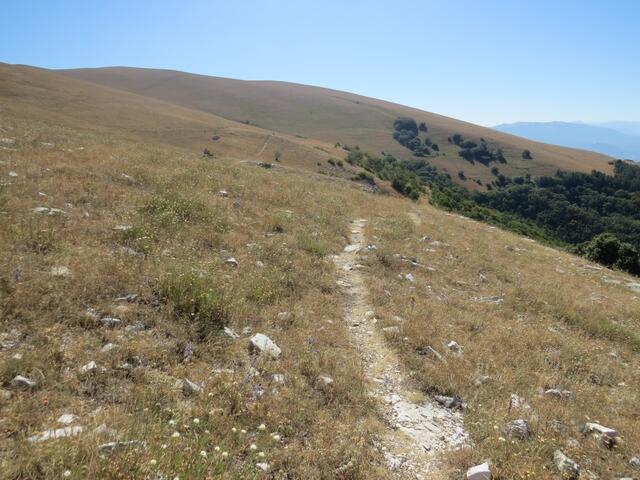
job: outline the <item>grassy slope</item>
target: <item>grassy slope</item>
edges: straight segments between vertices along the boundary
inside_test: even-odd
[[[149,478],[162,471],[170,478],[251,478],[261,475],[255,464],[267,460],[273,472],[287,472],[297,478],[385,478],[368,443],[379,427],[365,393],[356,353],[347,341],[329,253],[339,251],[347,237],[355,184],[239,163],[230,159],[203,160],[189,151],[129,141],[121,137],[78,132],[41,123],[3,117],[0,137],[16,138],[13,150],[0,150],[0,211],[3,227],[0,232],[0,330],[3,345],[0,349],[0,422],[3,478],[61,478],[65,469],[72,472],[71,478]],[[284,351],[280,360],[254,359],[247,352],[248,333],[235,341],[220,334],[217,321],[223,321],[240,333],[245,327],[271,336]],[[87,431],[80,438],[31,444],[25,438],[58,425],[56,420],[62,413],[74,413]],[[101,459],[96,446],[109,440],[144,440],[146,446]],[[185,397],[174,383],[183,378],[205,383],[203,394]],[[115,315],[127,325],[144,324],[143,332],[101,326],[99,318]],[[38,381],[36,390],[25,392],[11,388],[8,383],[18,373]],[[64,208],[66,216],[35,215],[31,209],[43,206]],[[93,360],[105,371],[82,375],[79,367]],[[223,264],[220,255],[233,255],[239,262],[237,269]],[[133,304],[114,300],[131,292],[140,295]],[[52,276],[52,267],[69,267],[68,277]],[[90,432],[104,422],[114,433],[96,434]],[[327,389],[318,378],[322,374],[336,379]],[[272,381],[273,373],[287,376],[284,386]],[[114,351],[100,352],[108,342],[119,345]],[[283,437],[278,443],[268,436],[274,431]],[[119,224],[133,227],[126,232],[113,229]],[[223,188],[230,192],[227,199],[216,194]],[[88,307],[97,311],[97,319],[87,315]],[[194,358],[184,359],[190,344]]]
[[[0,143],[0,310],[0,425],[3,474],[8,478],[58,478],[69,468],[73,478],[143,478],[161,471],[168,476],[242,478],[263,475],[254,468],[259,459],[248,447],[255,441],[277,475],[305,478],[385,478],[372,444],[380,425],[367,398],[361,373],[342,318],[330,255],[347,243],[350,218],[369,218],[368,241],[379,247],[362,260],[380,327],[392,325],[397,314],[403,318],[400,335],[388,337],[426,395],[435,391],[460,395],[469,405],[465,421],[478,447],[450,455],[451,478],[457,478],[473,462],[491,457],[497,478],[554,478],[551,454],[557,447],[603,478],[634,475],[628,462],[640,440],[636,398],[640,385],[638,353],[638,295],[624,285],[633,279],[618,272],[583,268],[584,260],[534,243],[512,234],[398,198],[365,194],[351,183],[296,168],[263,169],[233,160],[247,157],[252,134],[237,135],[237,148],[211,162],[201,159],[190,142],[157,133],[186,111],[102,89],[103,103],[77,97],[87,83],[56,83],[48,71],[45,80],[25,76],[8,90],[4,74],[0,138],[16,139],[14,144]],[[282,360],[253,362],[246,349],[247,335],[235,341],[217,334],[202,338],[203,327],[220,317],[239,332],[245,327],[270,335],[283,349]],[[31,445],[25,438],[55,425],[61,413],[75,413],[89,432],[78,438]],[[626,443],[612,451],[578,432],[580,423],[593,419],[618,429]],[[530,420],[535,434],[530,442],[501,441],[503,423],[519,416]],[[426,344],[444,352],[443,343],[453,339],[465,347],[462,358],[449,356],[446,369],[415,351]],[[100,459],[95,445],[114,439],[146,441],[147,447]],[[141,321],[147,328],[138,333],[106,328],[85,314],[88,308],[121,318],[127,326]],[[205,382],[205,394],[186,398],[173,383],[183,377]],[[6,384],[18,372],[40,382],[34,392],[19,392]],[[537,394],[543,387],[558,387],[575,392],[575,401],[549,400]],[[525,397],[533,409],[524,411],[508,409],[511,392]],[[61,207],[69,213],[63,217],[34,215],[33,207]],[[436,271],[410,267],[393,254],[413,255]],[[93,359],[107,371],[83,376],[77,369]],[[273,442],[256,428],[261,423],[282,435],[282,442]],[[208,314],[195,319],[186,314],[193,299]],[[103,436],[89,433],[102,422],[118,432]],[[122,304],[114,298],[138,292],[141,301]],[[51,276],[52,267],[69,266],[70,277]],[[236,256],[239,268],[224,266],[220,254]],[[330,375],[336,382],[328,390],[318,382],[318,375]],[[478,297],[502,296],[501,305],[478,302]],[[288,375],[284,387],[272,382],[273,372]],[[419,241],[423,234],[447,243],[439,246]],[[417,280],[412,284],[397,277],[411,270]],[[185,362],[184,351],[192,341],[195,356]],[[104,354],[99,349],[110,341],[120,347]],[[416,226],[406,212],[412,208],[422,221]],[[473,381],[484,373],[491,378],[479,387]],[[127,232],[113,230],[117,224],[135,227]],[[259,401],[254,397],[259,385],[266,391]],[[555,432],[556,419],[566,427],[563,433]],[[217,375],[211,367],[234,370]],[[135,366],[131,372],[120,368],[126,362]],[[228,199],[216,195],[223,188],[229,192]],[[225,460],[214,446],[230,452]],[[246,437],[231,430],[247,428]]]
[[[439,115],[379,100],[339,91],[290,83],[266,81],[245,81],[197,75],[174,71],[113,67],[115,68],[65,70],[63,74],[147,96],[240,121],[249,121],[268,129],[322,140],[332,144],[338,141],[375,152],[386,151],[406,159],[410,153],[391,138],[393,120],[398,116],[410,116],[427,123],[430,129],[429,137],[439,144],[446,155],[429,159],[436,165],[447,169],[457,179],[457,171],[463,169],[469,178],[489,181],[493,178],[488,168],[481,165],[473,166],[457,156],[457,149],[447,143],[447,137],[457,132],[474,139],[484,138],[492,145],[502,147],[510,166],[500,166],[502,172],[510,176],[529,172],[533,174],[552,173],[558,168],[589,172],[593,169],[610,172],[606,156],[596,153],[538,143]],[[533,153],[534,161],[523,162],[520,155],[525,148]],[[468,181],[468,186],[473,187],[475,183]]]
[[[0,97],[3,111],[8,115],[27,119],[36,119],[58,125],[62,125],[90,132],[114,135],[130,140],[138,140],[187,148],[199,152],[206,148],[219,155],[231,156],[238,159],[273,162],[275,152],[280,152],[282,164],[315,171],[318,162],[325,164],[330,157],[341,158],[344,152],[324,142],[311,139],[301,139],[228,120],[212,114],[121,91],[73,79],[48,70],[30,67],[0,64]],[[211,139],[214,135],[221,137],[215,141]]]

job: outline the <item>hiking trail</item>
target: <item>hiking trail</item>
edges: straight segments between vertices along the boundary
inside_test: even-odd
[[[345,319],[353,342],[359,353],[368,384],[369,394],[379,403],[379,410],[387,429],[378,446],[386,458],[388,467],[397,478],[415,478],[420,479],[437,478],[439,452],[468,444],[469,438],[463,427],[461,412],[445,408],[413,388],[397,356],[387,345],[382,332],[377,328],[375,314],[367,304],[367,292],[358,258],[361,251],[366,250],[363,231],[367,220],[360,219],[352,222],[351,242],[340,255],[333,257],[339,273],[338,283],[345,294]]]

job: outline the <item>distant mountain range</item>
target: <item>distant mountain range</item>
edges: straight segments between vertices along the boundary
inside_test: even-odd
[[[615,158],[640,161],[640,122],[630,122],[612,121],[597,125],[575,122],[521,122],[499,125],[492,128],[499,131],[546,143],[588,150],[608,155]]]

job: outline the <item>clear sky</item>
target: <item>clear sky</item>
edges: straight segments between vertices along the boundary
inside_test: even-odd
[[[516,121],[579,120],[583,121],[640,120],[640,0],[421,0],[369,1],[327,0],[255,1],[73,0],[61,1],[1,0],[0,62],[28,64],[50,68],[92,67],[114,65],[164,68],[243,79],[274,79],[329,87],[393,101],[485,125]]]

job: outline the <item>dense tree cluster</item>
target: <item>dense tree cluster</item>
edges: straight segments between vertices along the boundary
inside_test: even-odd
[[[465,139],[461,134],[455,134],[447,139],[448,141],[453,144],[458,146],[460,149],[458,153],[460,157],[473,164],[477,162],[487,166],[492,162],[506,163],[506,160],[501,149],[491,150],[484,139],[482,137],[478,143],[472,140]]]
[[[362,152],[357,148],[351,149],[347,148],[349,151],[346,161],[352,165],[358,166],[381,179],[390,182],[393,188],[401,194],[416,201],[424,191],[423,183],[419,177],[406,166],[406,162],[397,160],[394,156],[383,152],[381,156],[377,156],[367,152]]]
[[[600,243],[594,244],[593,249],[603,242],[601,234],[609,234],[620,243],[619,250],[626,260],[605,263],[636,272],[634,268],[629,267],[629,248],[640,252],[640,166],[622,161],[615,161],[613,176],[594,171],[589,174],[559,171],[555,176],[545,176],[533,180],[521,177],[506,180],[507,187],[472,195],[473,200],[480,205],[496,210],[509,213],[534,223],[550,232],[560,241],[574,245],[588,244],[598,238]],[[604,257],[592,253],[594,259]]]
[[[614,175],[594,171],[590,174],[558,171],[554,176],[545,176],[534,179],[529,175],[518,177],[506,177],[494,166],[491,170],[496,178],[486,192],[472,192],[456,184],[449,174],[442,173],[423,159],[401,161],[384,152],[378,156],[345,147],[349,152],[347,161],[384,180],[388,180],[399,193],[416,200],[427,186],[431,189],[430,202],[443,208],[560,246],[566,247],[597,262],[640,275],[640,166],[629,162],[614,161]],[[418,132],[419,126],[411,119],[398,119],[398,132]],[[460,135],[453,135],[450,141],[464,149],[476,149]],[[465,180],[465,173],[460,169],[458,177]]]
[[[393,122],[394,129],[393,138],[408,149],[412,151],[415,156],[422,157],[432,154],[432,151],[439,151],[439,146],[431,141],[428,137],[423,140],[419,137],[419,132],[427,133],[428,128],[425,122],[417,123],[413,118],[407,117],[399,117]]]

